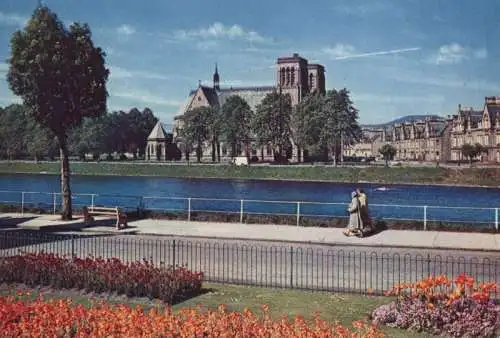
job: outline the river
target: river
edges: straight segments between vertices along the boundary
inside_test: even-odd
[[[425,216],[427,220],[452,221],[460,222],[498,224],[498,209],[500,205],[500,188],[406,185],[354,184],[339,183],[213,179],[195,179],[150,177],[80,176],[73,176],[71,183],[75,205],[91,204],[91,197],[77,194],[95,194],[93,203],[105,205],[115,205],[132,208],[138,207],[141,196],[151,197],[142,200],[146,208],[162,210],[195,210],[240,212],[243,203],[244,212],[255,213],[287,214],[294,215],[297,211],[297,203],[284,203],[283,201],[300,201],[300,215],[346,216],[345,208],[350,199],[350,192],[359,186],[365,189],[369,197],[371,210],[374,217],[422,220]],[[59,176],[38,174],[1,174],[0,179],[0,201],[21,203],[21,194],[11,192],[42,192],[48,194],[25,194],[23,202],[38,204],[42,203],[50,205],[53,201],[52,193],[61,191]],[[189,207],[187,198],[192,198]],[[317,204],[313,202],[338,204]]]

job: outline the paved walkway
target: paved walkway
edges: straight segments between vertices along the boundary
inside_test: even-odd
[[[464,233],[452,232],[394,230],[387,230],[366,238],[348,237],[344,236],[339,228],[320,228],[274,225],[202,222],[190,222],[178,220],[158,220],[148,219],[130,222],[129,229],[119,231],[114,229],[112,220],[104,218],[98,220],[96,226],[84,228],[82,220],[77,218],[69,224],[63,224],[56,215],[0,214],[0,228],[20,228],[24,229],[62,231],[81,230],[87,232],[112,233],[126,233],[213,238],[282,241],[336,245],[343,245],[397,247],[439,249],[450,249],[488,251],[500,251],[500,234]]]

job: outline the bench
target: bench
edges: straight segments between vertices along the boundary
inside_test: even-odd
[[[84,223],[88,224],[94,221],[93,215],[107,215],[116,217],[116,229],[120,229],[122,224],[125,228],[128,226],[127,221],[127,215],[123,212],[117,207],[98,207],[94,206],[86,207],[86,205],[83,209]]]

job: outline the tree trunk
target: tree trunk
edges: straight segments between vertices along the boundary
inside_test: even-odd
[[[215,135],[212,139],[212,162],[216,162],[216,138]]]
[[[59,136],[58,138],[60,150],[61,176],[61,187],[62,203],[61,220],[72,220],[72,202],[70,184],[70,175],[69,156],[65,136]]]
[[[217,155],[217,160],[220,164],[221,160],[221,150],[220,143],[217,137],[216,141]]]

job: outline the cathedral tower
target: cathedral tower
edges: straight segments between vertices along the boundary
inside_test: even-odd
[[[307,60],[301,57],[295,52],[292,57],[280,57],[277,61],[277,86],[281,89],[283,93],[288,93],[291,97],[292,101],[292,105],[298,104],[305,95],[309,92],[308,81],[308,64]]]

